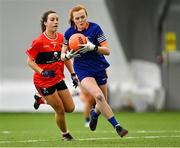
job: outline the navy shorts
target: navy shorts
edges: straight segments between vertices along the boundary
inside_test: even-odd
[[[67,87],[64,80],[61,80],[60,82],[50,87],[45,88],[39,87],[35,85],[36,88],[40,95],[45,96],[53,94],[56,90],[59,91],[59,90],[63,90],[67,89]]]
[[[97,72],[93,72],[91,71],[78,69],[76,72],[77,75],[79,80],[81,81],[85,78],[87,77],[91,77],[95,78],[96,81],[98,85],[103,85],[107,83],[107,79],[108,77],[106,71],[106,70],[99,71]]]

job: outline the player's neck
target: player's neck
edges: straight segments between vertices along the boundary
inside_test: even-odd
[[[46,32],[44,32],[47,37],[51,39],[55,39],[56,37],[56,32],[44,31]]]

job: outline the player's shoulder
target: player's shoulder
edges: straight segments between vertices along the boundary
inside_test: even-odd
[[[43,42],[42,41],[45,37],[43,33],[41,34],[36,38],[35,37],[35,41],[39,42]]]
[[[39,45],[43,43],[43,38],[44,38],[43,34],[40,34],[39,36],[35,38],[32,42],[33,45]]]
[[[70,36],[76,32],[76,31],[74,26],[70,26],[65,32],[64,34],[65,38],[69,38]]]
[[[73,25],[72,25],[68,28],[67,28],[66,32],[73,31],[75,30],[75,26]]]
[[[100,29],[101,28],[100,25],[94,22],[89,22],[89,25],[91,29]]]
[[[94,22],[90,22],[88,23],[92,26],[96,26],[94,27],[100,26],[96,23]]]

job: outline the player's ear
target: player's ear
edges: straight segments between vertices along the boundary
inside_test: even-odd
[[[44,22],[45,27],[47,24],[47,22]]]

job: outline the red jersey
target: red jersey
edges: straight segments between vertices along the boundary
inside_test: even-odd
[[[63,79],[64,79],[64,62],[60,60],[61,55],[61,51],[63,42],[63,35],[59,33],[56,33],[56,38],[54,39],[49,39],[45,33],[42,33],[39,37],[32,42],[32,45],[26,52],[30,58],[31,57],[36,63],[36,64],[44,70],[51,70],[55,71],[56,75],[54,78],[44,77],[40,74],[36,72],[34,74],[34,84],[40,87],[44,87],[46,88],[54,85]]]

